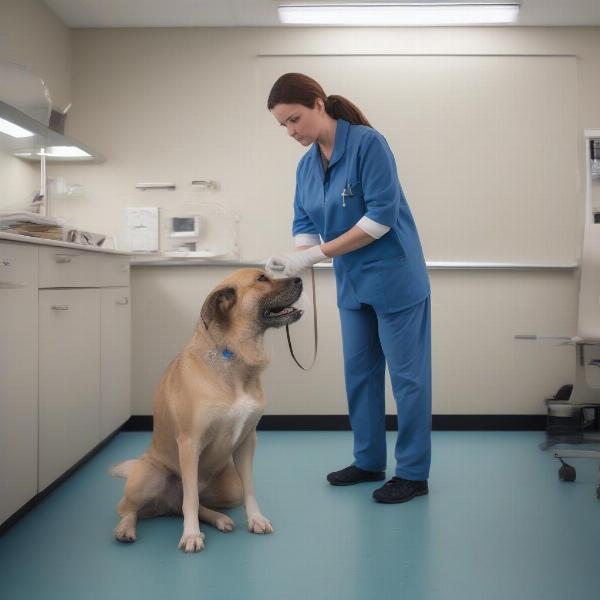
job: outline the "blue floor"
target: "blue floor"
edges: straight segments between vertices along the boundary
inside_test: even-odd
[[[433,432],[430,494],[401,505],[380,505],[371,500],[371,492],[379,483],[336,488],[324,482],[325,473],[351,463],[351,432],[259,432],[255,465],[255,481],[259,504],[276,529],[274,535],[258,536],[247,532],[242,508],[228,511],[236,523],[236,530],[228,535],[203,524],[207,547],[200,554],[185,554],[177,548],[183,524],[180,518],[166,517],[139,522],[137,543],[125,546],[112,539],[112,530],[118,520],[115,510],[125,482],[108,477],[107,470],[115,462],[141,454],[149,443],[150,433],[122,433],[0,538],[0,596],[1,600],[34,599],[52,600],[200,598],[210,600],[430,599],[449,600],[534,600],[600,597],[600,501],[596,499],[597,467],[593,460],[569,459],[577,469],[576,483],[558,481],[558,461],[536,447],[545,438],[542,432]],[[394,432],[388,433],[388,456],[393,456]]]

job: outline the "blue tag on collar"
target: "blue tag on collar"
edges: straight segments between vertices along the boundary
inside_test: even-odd
[[[226,348],[225,348],[222,353],[222,355],[226,360],[230,360],[234,355],[234,353],[228,349]]]

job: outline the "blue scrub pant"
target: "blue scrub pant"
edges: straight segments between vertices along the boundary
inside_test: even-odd
[[[386,470],[385,403],[385,366],[387,362],[397,409],[398,433],[395,447],[396,475],[405,479],[418,480],[428,479],[431,457],[431,323],[430,295],[425,300],[414,306],[392,313],[377,313],[372,306],[364,304],[357,310],[340,309],[345,371],[345,380],[351,426],[354,434],[354,465],[365,470]]]

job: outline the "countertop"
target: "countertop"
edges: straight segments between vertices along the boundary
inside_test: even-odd
[[[4,232],[0,232],[0,241],[4,240],[30,244],[68,248],[109,254],[126,255],[131,255],[131,252],[117,250],[95,246],[74,243],[35,237],[17,234],[8,233]]]
[[[579,268],[576,261],[555,262],[529,261],[517,262],[466,261],[426,261],[427,270],[552,270],[573,270]],[[156,254],[132,253],[131,267],[146,267],[192,266],[235,267],[239,268],[250,267],[264,268],[266,261],[222,260],[214,258],[188,258],[163,256]],[[333,263],[330,261],[318,263],[313,266],[318,269],[329,269],[333,268]]]
[[[131,256],[130,262],[132,267],[157,266],[190,266],[235,267],[239,268],[252,267],[264,268],[266,261],[254,260],[222,260],[215,258],[192,258],[165,256],[158,253],[138,253],[46,239],[0,232],[0,240],[77,249],[87,251]],[[487,270],[491,269],[502,270],[573,270],[579,267],[576,261],[550,262],[533,261],[509,262],[474,261],[427,261],[427,270]],[[332,269],[332,261],[315,264],[315,268],[320,269]]]

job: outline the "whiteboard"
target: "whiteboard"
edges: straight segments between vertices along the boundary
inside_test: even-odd
[[[286,133],[265,106],[272,85],[283,72],[302,72],[316,79],[328,94],[340,94],[352,100],[365,114],[373,126],[387,138],[396,159],[399,178],[417,225],[427,261],[575,261],[578,253],[579,192],[577,163],[577,57],[570,56],[486,55],[322,55],[282,56],[256,56],[256,151],[254,157],[256,211],[245,211],[245,219],[250,221],[257,256],[289,248],[296,164],[306,150]]]

